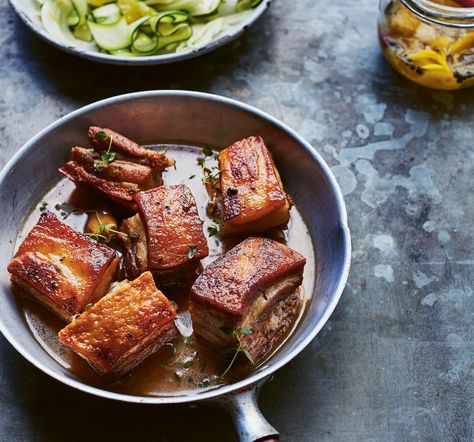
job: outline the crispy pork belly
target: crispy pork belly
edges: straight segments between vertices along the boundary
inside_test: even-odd
[[[108,150],[110,140],[112,136],[112,150],[118,153],[119,159],[124,159],[156,169],[163,170],[174,165],[175,161],[161,153],[144,148],[133,141],[108,128],[93,127],[89,127],[88,134],[89,143],[94,149],[100,152]]]
[[[131,211],[136,211],[136,206],[133,199],[133,194],[140,191],[150,189],[162,185],[161,171],[174,165],[174,161],[163,154],[152,150],[146,149],[129,139],[107,128],[89,127],[88,138],[92,148],[85,148],[76,146],[71,149],[70,161],[58,171],[79,185],[91,187],[121,206]]]
[[[94,173],[98,177],[109,181],[133,183],[138,185],[140,189],[145,190],[161,185],[162,181],[159,169],[152,169],[151,167],[144,165],[122,160],[115,160],[102,170],[98,171],[94,171],[94,166],[100,160],[100,156],[94,149],[88,149],[76,146],[71,149],[71,154],[70,159],[81,165],[84,169],[90,173]]]
[[[291,200],[284,191],[280,177],[270,154],[261,137],[252,136],[237,142],[220,152],[219,156],[220,178],[220,187],[222,196],[224,213],[224,233],[260,232],[276,226],[282,225],[288,222]]]
[[[40,217],[38,222],[29,233],[8,266],[13,286],[28,294],[67,321],[83,310],[86,305],[102,297],[109,287],[116,270],[119,260],[114,250],[104,245],[99,244],[88,237],[75,231],[57,219],[55,215],[50,212],[46,211]]]
[[[192,283],[197,275],[196,271],[200,264],[200,260],[208,255],[208,245],[202,229],[202,224],[193,195],[187,186],[181,185],[164,186],[135,194],[135,198],[138,208],[138,214],[123,221],[120,230],[127,235],[123,242],[126,248],[125,259],[125,267],[128,277],[133,277],[145,270],[151,270],[156,277],[158,284],[163,285]]]
[[[131,211],[136,211],[136,206],[133,195],[139,191],[138,185],[131,183],[119,182],[115,182],[100,178],[89,172],[79,164],[73,161],[69,161],[62,167],[59,170],[62,174],[78,185],[81,185],[93,188],[100,193],[120,206]]]
[[[132,281],[125,280],[115,285],[110,292],[58,333],[59,340],[88,362],[99,374],[119,376],[130,371],[148,356],[155,352],[164,344],[174,339],[179,334],[174,322],[177,313],[170,301],[156,288],[151,272],[145,272],[136,279]]]
[[[248,328],[253,333],[241,336],[242,342],[255,360],[262,358],[279,338],[288,330],[297,314],[300,306],[300,297],[297,289],[302,282],[305,258],[295,251],[271,239],[251,237],[236,246],[206,268],[191,288],[190,305],[194,330],[197,337],[212,347],[219,349],[235,344],[234,338],[221,329],[229,327],[233,329]]]

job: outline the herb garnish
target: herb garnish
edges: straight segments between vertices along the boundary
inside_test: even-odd
[[[97,172],[101,172],[105,168],[112,162],[115,160],[116,156],[116,152],[112,151],[111,150],[112,145],[113,141],[113,136],[111,135],[110,134],[109,139],[110,139],[108,148],[105,154],[101,155],[100,160],[94,162],[94,171]],[[103,137],[98,135],[100,134],[99,133],[105,134],[107,136],[104,131],[101,131],[97,132],[97,136],[102,139],[104,139]]]
[[[204,184],[209,184],[213,188],[218,189],[220,186],[220,182],[219,177],[221,172],[218,166],[214,165],[209,168],[205,162],[209,159],[217,159],[213,154],[213,152],[209,146],[205,146],[202,150],[204,157],[198,158],[198,163],[201,167],[202,175],[201,179]]]
[[[195,256],[198,251],[198,249],[196,245],[189,245],[188,248],[188,258],[191,259]]]
[[[221,221],[217,219],[213,219],[211,223],[207,226],[207,230],[209,234],[209,238],[210,237],[217,235],[220,230],[222,223]]]
[[[234,351],[234,354],[229,364],[224,372],[219,376],[222,380],[230,370],[234,364],[239,353],[243,353],[252,364],[254,364],[254,360],[246,347],[242,344],[241,335],[247,335],[252,334],[252,330],[247,328],[241,328],[237,329],[230,327],[222,326],[224,327],[220,327],[220,330],[227,335],[234,337],[237,341],[237,346],[229,348],[229,352]]]
[[[206,147],[203,147],[202,151],[204,155],[204,156],[208,157],[206,156],[212,156],[212,149],[208,146],[204,146]]]
[[[107,136],[107,134],[103,131],[101,130],[96,133],[96,135],[97,137],[102,140],[106,138]]]
[[[99,240],[107,241],[109,235],[113,233],[120,235],[125,235],[124,233],[111,228],[108,225],[104,224],[98,212],[99,211],[94,211],[98,221],[99,225],[96,230],[92,233],[86,233],[84,234],[94,239],[99,242],[101,241]]]
[[[192,367],[193,365],[194,360],[192,359],[187,360],[183,365],[183,368],[187,369]]]
[[[47,211],[48,203],[43,201],[40,206],[39,208],[40,212],[44,212],[46,209]]]

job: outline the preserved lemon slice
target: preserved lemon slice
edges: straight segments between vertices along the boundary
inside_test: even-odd
[[[423,64],[430,64],[434,62],[444,66],[448,67],[447,61],[444,55],[432,50],[421,50],[416,53],[409,55],[408,58],[418,66],[422,67]]]
[[[464,51],[473,47],[474,47],[474,32],[471,32],[466,34],[462,37],[457,40],[451,47],[448,54],[453,55],[458,54]]]
[[[443,51],[447,51],[453,42],[453,40],[449,37],[445,36],[441,36],[434,39],[430,42],[430,46],[434,49],[437,49]]]
[[[143,2],[138,0],[118,0],[117,4],[121,11],[127,23],[129,24],[134,22],[140,18],[146,16],[151,16],[157,14],[157,11]]]

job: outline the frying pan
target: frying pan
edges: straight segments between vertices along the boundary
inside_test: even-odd
[[[350,237],[343,198],[333,174],[314,148],[283,123],[259,110],[234,100],[210,94],[185,91],[148,91],[113,97],[84,107],[65,116],[49,126],[24,145],[0,173],[0,206],[3,210],[0,239],[1,254],[0,259],[0,330],[6,338],[27,360],[52,377],[76,389],[109,399],[146,404],[171,404],[201,401],[217,402],[228,410],[232,416],[240,440],[245,442],[278,439],[278,433],[264,418],[260,412],[256,400],[259,387],[273,373],[299,354],[315,337],[329,318],[338,302],[348,277],[350,261]],[[116,393],[87,384],[76,377],[46,353],[29,331],[14,300],[6,267],[14,252],[15,243],[22,223],[28,213],[40,200],[45,191],[59,180],[57,168],[67,160],[72,143],[86,143],[87,129],[91,124],[111,128],[141,142],[185,142],[192,144],[225,147],[235,141],[251,135],[261,135],[271,148],[288,191],[306,221],[315,250],[317,266],[315,284],[310,302],[298,327],[275,355],[244,379],[212,390],[170,394],[152,397]]]

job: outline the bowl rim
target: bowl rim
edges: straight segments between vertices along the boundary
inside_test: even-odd
[[[97,62],[116,65],[131,65],[135,66],[167,64],[182,61],[203,55],[229,43],[240,36],[245,30],[261,17],[261,16],[270,5],[272,0],[263,0],[257,7],[253,8],[254,13],[233,28],[232,31],[209,43],[196,49],[159,55],[130,57],[131,56],[116,56],[86,49],[82,49],[68,44],[56,41],[44,28],[40,23],[36,23],[25,11],[17,0],[9,0],[10,5],[26,26],[43,40],[57,48],[73,55]]]
[[[348,278],[351,259],[351,238],[347,220],[347,212],[341,190],[335,178],[328,165],[313,147],[292,129],[274,117],[252,106],[236,100],[218,95],[208,93],[180,90],[151,90],[115,96],[95,102],[80,108],[65,115],[49,125],[29,140],[17,151],[0,172],[0,187],[20,158],[36,145],[41,138],[57,129],[63,125],[91,111],[119,103],[123,103],[143,99],[170,97],[193,98],[208,100],[232,107],[254,115],[285,132],[297,141],[307,152],[320,167],[330,186],[334,191],[336,206],[340,215],[344,258],[341,274],[329,305],[315,327],[308,332],[296,346],[283,357],[271,362],[260,371],[256,372],[233,384],[227,384],[204,392],[171,396],[139,396],[113,392],[96,387],[88,385],[78,380],[72,379],[50,368],[26,350],[22,346],[16,339],[15,335],[8,330],[0,319],[0,331],[9,342],[22,356],[39,369],[53,378],[73,388],[97,396],[124,402],[154,404],[172,404],[192,402],[213,399],[236,391],[252,385],[269,376],[292,360],[313,340],[331,316],[340,299]]]

